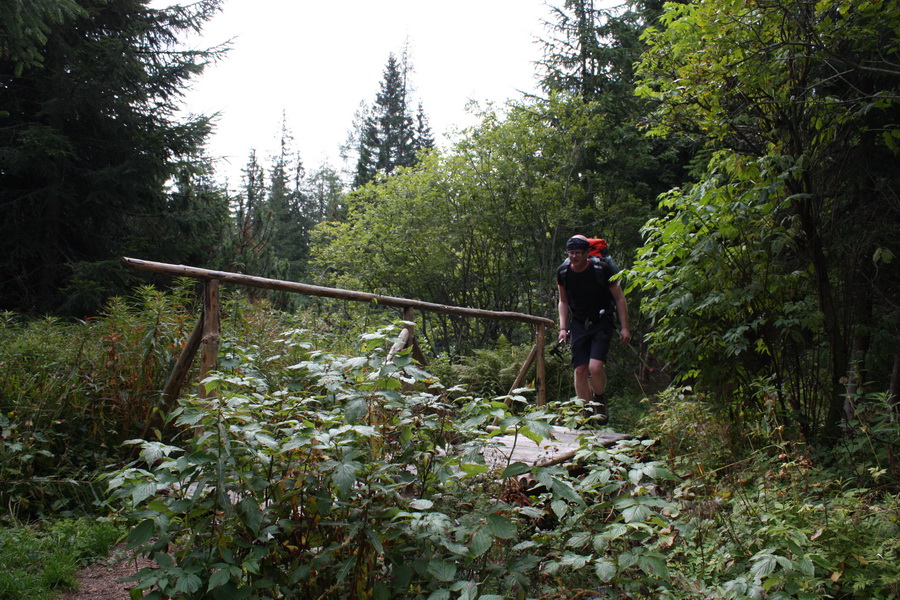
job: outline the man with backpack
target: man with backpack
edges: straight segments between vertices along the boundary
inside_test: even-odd
[[[619,272],[619,268],[611,258],[598,252],[592,255],[590,241],[584,235],[575,235],[566,242],[567,259],[557,270],[557,282],[559,290],[558,310],[560,319],[559,341],[570,343],[572,351],[572,364],[574,368],[574,383],[576,395],[584,402],[583,416],[586,420],[602,426],[608,422],[608,412],[605,399],[606,381],[605,365],[614,331],[613,311],[617,311],[620,327],[620,339],[624,344],[630,341],[630,336],[627,306],[623,292],[618,282],[611,281],[612,277]]]

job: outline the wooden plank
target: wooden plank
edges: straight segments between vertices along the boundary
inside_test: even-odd
[[[538,444],[521,434],[512,434],[491,438],[500,446],[486,450],[485,457],[488,464],[498,469],[503,469],[508,464],[519,462],[538,467],[564,463],[573,458],[580,446],[579,438],[586,435],[596,437],[603,446],[610,446],[624,439],[628,439],[630,435],[612,432],[588,430],[577,430],[554,425],[551,429],[551,437]]]

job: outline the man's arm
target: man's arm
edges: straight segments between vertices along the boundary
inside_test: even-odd
[[[558,309],[560,329],[558,337],[559,341],[566,341],[568,337],[569,300],[564,286],[558,284],[559,298]]]
[[[615,302],[620,323],[620,338],[623,343],[629,343],[631,338],[627,305],[625,297],[620,285],[617,282],[610,285],[609,288]]]

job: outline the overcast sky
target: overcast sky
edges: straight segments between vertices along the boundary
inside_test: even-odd
[[[225,0],[223,12],[205,26],[203,40],[190,42],[200,47],[234,39],[232,51],[219,63],[210,67],[193,85],[186,98],[187,111],[204,114],[219,113],[216,131],[211,140],[210,153],[229,162],[220,166],[220,177],[227,177],[230,188],[236,188],[251,149],[256,149],[259,159],[266,160],[277,150],[282,112],[308,172],[327,162],[340,169],[339,146],[346,140],[361,101],[373,104],[389,54],[399,55],[408,42],[413,70],[411,78],[415,100],[421,101],[438,141],[453,128],[471,125],[465,109],[469,99],[501,101],[521,97],[520,91],[534,91],[536,79],[534,63],[542,55],[537,39],[546,35],[543,23],[551,14],[545,0],[457,0],[449,2],[417,0]],[[154,0],[155,6],[173,3]]]

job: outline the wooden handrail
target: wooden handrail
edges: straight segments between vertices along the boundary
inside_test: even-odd
[[[411,322],[413,309],[451,315],[528,323],[536,326],[535,345],[517,377],[513,389],[520,385],[533,362],[537,359],[536,387],[538,404],[543,405],[546,401],[545,366],[543,358],[545,326],[555,326],[554,320],[523,313],[503,311],[495,311],[453,306],[336,288],[331,288],[229,272],[122,257],[122,264],[133,269],[174,276],[189,277],[204,280],[203,312],[196,328],[165,385],[162,396],[165,404],[174,399],[183,382],[191,361],[199,346],[201,350],[201,379],[215,367],[219,341],[218,301],[218,288],[220,281],[253,287],[385,305],[404,309],[404,318]],[[391,356],[410,343],[415,343],[411,327],[406,327],[397,343],[390,351]]]
[[[554,321],[546,318],[517,312],[495,311],[445,305],[415,300],[342,289],[325,287],[222,271],[211,270],[195,267],[155,262],[123,257],[120,262],[133,269],[177,276],[183,276],[207,280],[215,280],[260,288],[293,292],[309,295],[365,302],[401,308],[412,308],[437,313],[497,320],[517,321],[534,324],[554,325]]]

